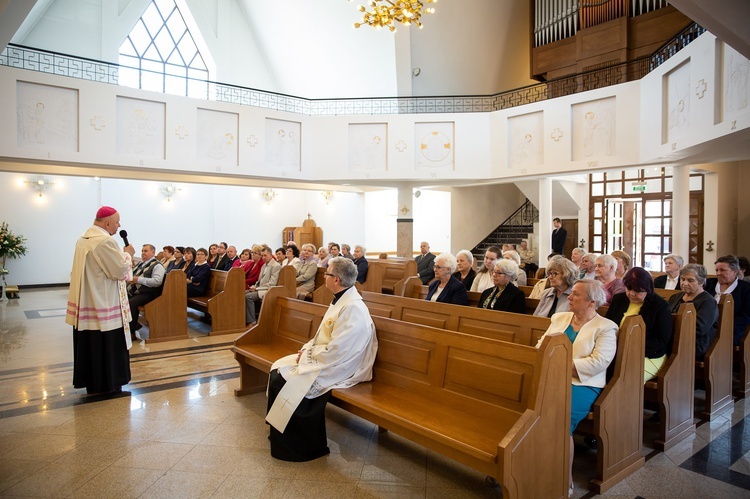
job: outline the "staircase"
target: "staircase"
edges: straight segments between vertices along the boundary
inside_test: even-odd
[[[538,221],[539,211],[527,198],[523,205],[521,206],[478,244],[474,247],[471,251],[478,264],[482,262],[486,251],[490,246],[497,246],[501,247],[502,244],[520,244],[521,240],[527,238],[529,233],[533,233],[533,224]]]

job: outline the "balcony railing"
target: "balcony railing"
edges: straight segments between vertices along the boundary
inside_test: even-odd
[[[705,29],[694,22],[650,56],[624,63],[597,68],[577,74],[492,95],[337,99],[310,99],[234,85],[194,79],[199,85],[184,85],[183,88],[200,89],[195,95],[192,91],[189,97],[212,100],[313,116],[405,114],[446,113],[479,113],[497,111],[639,79],[660,65],[703,33]],[[10,44],[0,55],[0,66],[4,66],[117,85],[122,65]]]

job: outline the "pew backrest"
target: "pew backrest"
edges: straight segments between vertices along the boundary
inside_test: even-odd
[[[421,299],[385,295],[377,293],[363,292],[362,297],[372,316],[386,317],[407,322],[435,327],[468,334],[531,346],[535,345],[550,325],[550,320],[545,317],[538,317],[450,304],[432,302]]]

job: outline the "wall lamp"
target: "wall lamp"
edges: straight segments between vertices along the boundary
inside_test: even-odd
[[[333,191],[327,190],[325,191],[321,191],[321,195],[322,195],[327,205],[331,203],[334,194]]]
[[[181,190],[180,188],[171,183],[166,184],[162,184],[160,188],[160,192],[166,197],[166,202],[171,202],[171,199],[177,192]]]
[[[42,176],[39,176],[31,180],[24,180],[24,183],[37,192],[39,198],[43,198],[43,193],[49,188],[56,183]]]
[[[274,190],[269,188],[262,191],[262,198],[265,200],[266,204],[270,204],[273,199],[277,196],[277,194]]]

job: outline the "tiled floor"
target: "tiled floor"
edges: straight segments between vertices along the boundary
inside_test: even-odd
[[[232,390],[238,386],[238,368],[228,349],[234,336],[207,337],[205,324],[190,319],[190,339],[150,345],[138,341],[131,351],[132,382],[120,398],[91,401],[72,388],[72,330],[63,322],[66,288],[22,291],[20,299],[0,302],[0,495],[20,497],[58,496],[71,497],[219,497],[317,497],[499,497],[499,490],[485,488],[484,476],[391,433],[381,434],[371,424],[330,405],[327,414],[330,455],[309,463],[285,463],[269,457],[264,394],[235,398]],[[750,402],[741,401],[714,422],[701,424],[695,435],[664,454],[646,448],[646,466],[608,491],[608,497],[750,498]],[[574,466],[576,497],[594,497],[585,489],[595,470],[596,454],[578,441]],[[647,423],[645,443],[652,441]]]

